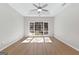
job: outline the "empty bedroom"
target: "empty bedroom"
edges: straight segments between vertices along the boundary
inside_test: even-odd
[[[79,3],[0,3],[0,55],[79,55]]]

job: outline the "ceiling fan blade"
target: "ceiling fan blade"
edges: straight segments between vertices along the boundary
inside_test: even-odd
[[[31,10],[30,10],[29,14],[36,14],[38,9],[33,9]]]
[[[37,12],[39,14],[42,12]]]
[[[44,8],[49,5],[47,4],[46,4],[41,7]]]
[[[32,5],[35,6],[37,8],[39,7],[35,4]]]
[[[66,4],[67,3],[63,3],[62,6],[65,6]]]
[[[43,9],[42,10],[42,11],[46,11],[47,12],[49,10]]]

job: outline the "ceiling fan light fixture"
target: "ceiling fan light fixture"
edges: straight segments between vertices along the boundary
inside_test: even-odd
[[[38,12],[41,12],[42,10],[43,9],[38,9]]]

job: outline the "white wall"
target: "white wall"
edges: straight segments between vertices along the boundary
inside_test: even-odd
[[[78,50],[79,50],[79,4],[70,4],[69,6],[65,8],[62,12],[55,17],[55,26],[54,27],[55,37],[64,42],[68,44]]]
[[[52,17],[25,17],[25,36],[29,36],[29,22],[48,22],[48,35],[46,36],[53,36],[54,32],[54,18]]]
[[[23,21],[24,23],[23,19],[22,15],[21,15],[18,13],[12,8],[7,4],[2,4],[4,3],[0,4],[0,50],[2,50],[4,48],[8,45],[15,41],[16,41],[21,38],[23,37],[24,32],[23,28],[24,30],[23,25]]]

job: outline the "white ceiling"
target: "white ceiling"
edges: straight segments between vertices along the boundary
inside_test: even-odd
[[[33,14],[29,12],[31,11],[29,10],[36,9],[36,7],[34,7],[32,3],[10,3],[8,4],[18,12],[24,16],[38,16],[38,14],[34,14],[33,12]],[[53,16],[57,15],[60,11],[62,11],[67,4],[64,6],[61,5],[64,3],[48,3],[48,6],[43,9],[45,9],[49,10],[49,14],[43,14],[40,16]],[[41,3],[41,5],[44,5],[44,3]],[[37,4],[37,3],[36,2],[36,4]]]

